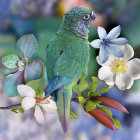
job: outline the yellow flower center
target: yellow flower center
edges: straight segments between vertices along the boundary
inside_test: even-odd
[[[117,60],[114,60],[111,66],[110,66],[114,74],[115,73],[117,75],[121,73],[123,73],[123,74],[127,72],[127,69],[128,67],[125,61],[120,59],[115,59]]]

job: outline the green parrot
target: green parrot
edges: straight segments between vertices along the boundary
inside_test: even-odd
[[[72,94],[72,88],[75,83],[79,80],[81,75],[85,72],[89,62],[90,55],[90,51],[88,41],[88,35],[89,31],[88,28],[91,21],[95,19],[95,15],[92,11],[92,10],[86,7],[76,7],[71,10],[67,12],[64,16],[62,23],[58,31],[54,37],[51,40],[47,47],[47,56],[46,61],[48,80],[49,78],[49,84],[47,88],[45,90],[45,94],[46,96],[52,93],[54,94],[56,101],[57,108],[59,119],[63,129],[65,133],[67,130],[70,114],[70,105]]]

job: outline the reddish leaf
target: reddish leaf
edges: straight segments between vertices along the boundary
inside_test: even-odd
[[[29,64],[27,64],[25,68],[24,79],[26,83],[32,80],[36,80],[40,78],[41,70],[43,65],[43,77],[45,88],[48,84],[48,80],[46,70],[46,68],[42,61],[38,59],[36,59],[34,60]]]
[[[128,114],[129,113],[126,108],[117,101],[111,98],[99,96],[95,96],[97,97],[94,97],[94,99],[102,101],[101,102],[101,104],[108,106],[112,108],[118,109],[119,110]]]
[[[28,58],[32,57],[32,56],[36,51],[38,46],[37,41],[34,35],[32,34],[27,34],[29,35],[25,35],[20,38],[17,43],[17,47],[18,53],[21,58]]]
[[[87,112],[88,113],[92,116],[98,121],[105,126],[111,129],[111,130],[115,130],[115,127],[113,122],[111,118],[104,112],[98,109],[94,109],[94,110]]]
[[[8,97],[12,97],[19,96],[19,94],[17,90],[17,85],[22,84],[23,83],[24,71],[19,71],[13,74],[10,74],[6,77],[5,78],[3,82],[3,90],[6,96]]]
[[[27,83],[32,80],[36,80],[39,79],[42,67],[42,62],[40,60],[36,59],[37,60],[33,60],[30,64],[27,64],[25,68],[24,79],[26,83]]]

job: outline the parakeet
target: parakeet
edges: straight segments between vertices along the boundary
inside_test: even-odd
[[[70,112],[70,105],[72,94],[72,89],[73,85],[77,82],[84,71],[86,71],[88,64],[90,56],[90,51],[88,41],[88,32],[89,32],[88,28],[91,21],[95,19],[95,15],[90,8],[84,7],[76,7],[71,10],[67,12],[64,16],[62,23],[58,31],[54,37],[51,40],[47,47],[47,56],[46,60],[47,72],[48,78],[50,82],[48,86],[45,90],[45,95],[48,95],[52,93],[55,95],[58,114],[58,115],[63,129],[65,133],[67,130],[69,120]]]

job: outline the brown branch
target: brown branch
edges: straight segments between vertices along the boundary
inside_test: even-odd
[[[5,107],[0,107],[0,109],[6,110],[11,109],[15,109],[16,107],[20,107],[21,105],[21,103],[17,104]]]
[[[78,102],[79,104],[78,98],[74,98],[70,101]]]
[[[21,103],[17,104],[5,107],[0,107],[0,109],[6,110],[10,109],[8,110],[12,109],[16,109],[16,107],[20,107],[21,105]],[[70,101],[73,101],[79,103],[78,99],[76,98],[74,98]]]

